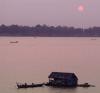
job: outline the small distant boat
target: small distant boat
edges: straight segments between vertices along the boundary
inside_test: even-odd
[[[87,83],[82,84],[76,85],[79,87],[96,87],[93,85],[91,85]]]
[[[10,43],[18,43],[18,41],[10,41]]]
[[[96,38],[92,38],[91,40],[96,40]]]
[[[35,83],[30,84],[24,83],[26,84],[18,84],[17,82],[17,88],[32,88],[37,87],[41,87],[45,84],[41,83],[43,84],[33,84]]]

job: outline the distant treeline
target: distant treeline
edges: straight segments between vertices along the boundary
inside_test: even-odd
[[[64,26],[55,26],[57,27],[53,26],[41,25],[37,25],[32,27],[26,26],[13,25],[7,26],[3,24],[4,25],[0,25],[0,36],[35,36],[39,37],[37,36],[42,37],[99,37],[100,35],[100,27],[94,27],[85,29],[81,28],[77,28]]]

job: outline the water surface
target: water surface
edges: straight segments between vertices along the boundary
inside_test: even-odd
[[[100,72],[99,74],[100,68],[100,38],[95,38],[97,39],[91,38],[50,38],[44,37],[46,38],[40,37],[13,37],[0,37],[0,93],[99,93],[100,81]],[[47,82],[48,80],[48,76],[52,71],[69,72],[73,72],[77,75],[79,79],[79,83],[89,82],[90,83],[94,85],[96,85],[96,87],[86,88],[78,88],[72,89],[64,88],[62,89],[49,87],[45,87],[29,89],[22,89],[18,90],[16,87],[16,82],[20,82],[24,83],[25,82],[32,83],[32,82],[36,83],[43,82]],[[17,43],[9,43],[12,41],[20,41]]]

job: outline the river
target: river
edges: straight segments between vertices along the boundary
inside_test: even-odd
[[[100,68],[100,38],[97,38],[89,37],[90,38],[82,37],[36,37],[0,37],[0,93],[99,93],[100,91],[100,72],[99,74]],[[24,82],[31,83],[36,83],[47,82],[48,80],[48,76],[52,71],[59,72],[74,72],[77,76],[79,80],[78,83],[83,83],[87,82],[96,86],[97,87],[92,87],[86,88],[78,87],[73,89],[63,88],[56,88],[48,87],[44,86],[39,88],[19,89],[16,88],[16,82],[26,83]],[[19,41],[16,44],[15,41]]]

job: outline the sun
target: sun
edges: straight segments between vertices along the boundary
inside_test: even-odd
[[[83,12],[85,8],[83,5],[79,5],[77,9],[78,9],[79,12]]]

